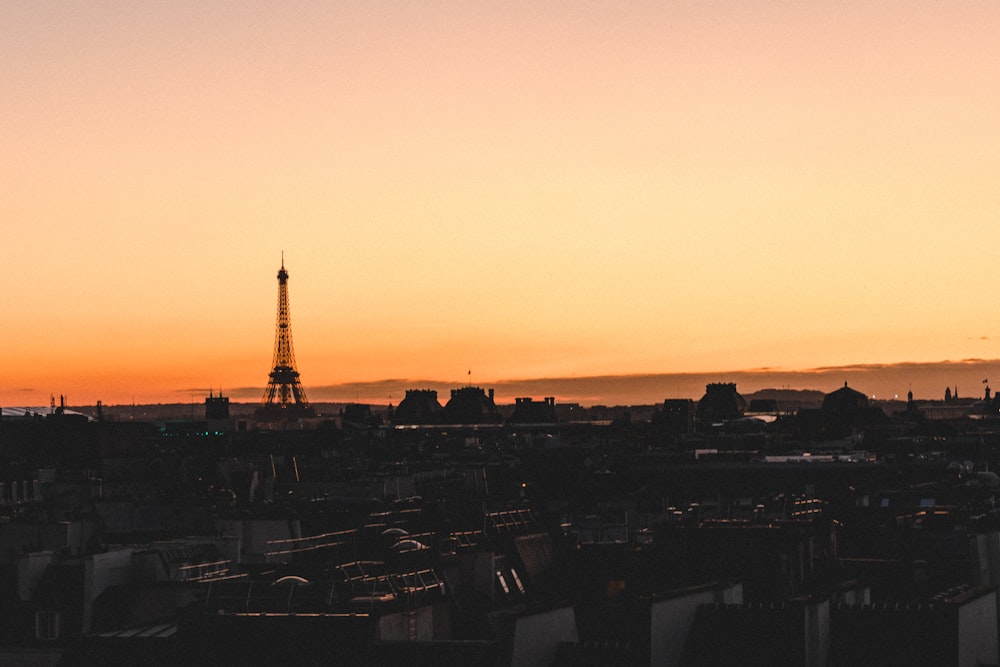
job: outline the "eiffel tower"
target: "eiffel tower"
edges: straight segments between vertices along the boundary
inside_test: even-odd
[[[268,384],[256,413],[257,420],[263,422],[275,422],[294,421],[304,417],[311,417],[316,415],[309,405],[296,368],[292,340],[287,282],[288,274],[284,266],[282,253],[282,263],[277,275],[279,285],[276,332],[273,361]]]

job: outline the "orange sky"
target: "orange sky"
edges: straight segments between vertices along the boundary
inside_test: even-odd
[[[297,361],[306,388],[395,378],[491,381],[614,374],[714,372],[999,357],[1000,317],[992,270],[1000,236],[1000,58],[1000,2],[634,2],[358,2],[71,3],[37,0],[0,3],[0,259],[5,270],[0,405],[42,404],[62,392],[75,404],[188,400],[193,388],[263,386],[270,368],[280,253],[285,251]]]

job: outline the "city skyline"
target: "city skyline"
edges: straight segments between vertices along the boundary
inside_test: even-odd
[[[213,3],[203,6],[36,3],[0,6],[0,72],[8,93],[0,103],[0,215],[6,232],[0,255],[7,270],[0,405],[40,405],[63,393],[74,404],[185,401],[193,388],[264,388],[274,332],[274,274],[285,251],[299,371],[312,400],[399,377],[490,386],[516,379],[665,376],[663,397],[694,396],[675,379],[706,376],[722,381],[767,372],[819,380],[803,389],[833,390],[858,367],[887,374],[892,383],[856,387],[870,394],[940,398],[946,385],[977,396],[999,356],[1000,316],[992,298],[992,249],[998,244],[1000,75],[994,45],[1000,10],[996,3],[771,3],[754,7],[723,3],[547,4],[405,3]]]
[[[447,402],[450,391],[467,386],[476,386],[494,391],[497,405],[513,405],[518,398],[529,397],[538,400],[551,396],[560,404],[619,406],[656,405],[667,399],[699,399],[710,383],[734,383],[741,394],[750,395],[760,391],[779,391],[831,393],[846,384],[877,401],[906,401],[911,390],[918,401],[942,401],[947,390],[955,399],[981,400],[987,389],[994,393],[987,375],[1000,378],[1000,360],[965,360],[940,363],[842,366],[789,371],[762,369],[704,373],[673,373],[535,378],[478,381],[470,371],[464,378],[401,378],[324,384],[307,387],[318,403],[358,403],[379,406],[397,405],[410,389],[437,391],[440,401]],[[155,404],[183,404],[200,405],[208,395],[223,396],[237,403],[259,405],[263,385],[229,387],[224,385],[179,388],[158,396],[114,401],[100,399],[104,405]],[[6,402],[7,407],[43,407],[52,401],[63,400],[70,406],[93,406],[97,401],[80,401],[73,396],[54,392],[33,402]]]

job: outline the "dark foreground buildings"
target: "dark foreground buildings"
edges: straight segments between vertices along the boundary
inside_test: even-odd
[[[0,426],[0,665],[232,664],[367,665],[990,665],[999,664],[997,585],[1000,581],[1000,516],[994,508],[1000,481],[1000,415],[988,401],[873,404],[848,386],[791,409],[776,395],[740,396],[733,385],[714,385],[701,400],[670,400],[654,408],[606,409],[565,419],[553,398],[497,406],[488,389],[458,388],[444,407],[430,390],[413,390],[391,414],[374,406],[345,406],[332,418],[317,416],[296,429],[259,427],[240,407],[211,395],[202,421],[185,416],[143,423],[105,409],[88,417],[85,410],[4,411]]]

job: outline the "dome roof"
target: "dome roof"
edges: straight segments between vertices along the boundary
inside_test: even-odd
[[[427,424],[440,422],[443,411],[437,397],[437,391],[433,390],[408,389],[404,398],[396,409],[393,415],[393,422],[400,424]]]
[[[697,415],[700,421],[709,423],[740,419],[745,413],[747,406],[746,400],[737,392],[735,383],[711,383],[706,386],[706,393],[699,401],[697,407]]]
[[[849,387],[846,381],[843,387],[826,395],[823,401],[822,408],[824,412],[832,412],[841,413],[859,411],[868,408],[868,397],[864,394]]]
[[[479,387],[468,386],[452,390],[450,399],[444,408],[446,422],[456,424],[498,423],[502,420],[494,402],[492,388],[488,393]]]

